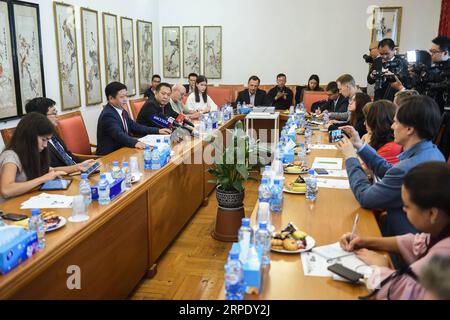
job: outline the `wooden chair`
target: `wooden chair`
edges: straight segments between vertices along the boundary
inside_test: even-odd
[[[232,96],[232,90],[227,88],[209,87],[208,90],[208,94],[218,107],[219,107],[227,103],[232,103],[234,102]]]
[[[139,114],[140,111],[147,100],[147,98],[139,98],[141,99],[136,99],[130,100],[129,99],[131,112],[134,120],[137,120],[137,118]]]
[[[12,138],[13,135],[16,129],[16,127],[12,127],[14,128],[10,128],[2,129],[0,130],[5,146],[7,146]]]
[[[90,143],[88,134],[82,115],[80,111],[76,111],[74,112],[68,113],[58,116],[58,131],[61,137],[70,151],[77,157],[82,160],[93,159],[100,158],[92,150],[92,148],[96,148],[96,145]]]
[[[328,96],[326,92],[318,91],[305,91],[303,96],[303,100],[305,107],[308,112],[311,112],[311,108],[314,103],[323,100],[328,100]]]

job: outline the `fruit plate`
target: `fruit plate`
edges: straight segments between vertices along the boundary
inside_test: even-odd
[[[287,174],[305,174],[309,172],[309,168],[303,168],[299,167],[294,169],[293,168],[290,170],[286,170],[289,168],[287,167],[285,168],[284,169],[284,173]]]
[[[47,233],[50,232],[57,230],[65,226],[67,222],[66,218],[62,216],[57,216],[58,219],[59,217],[59,222],[57,223],[47,223],[50,219],[54,219],[56,217],[51,217],[44,219],[44,221],[46,224],[46,231]]]
[[[291,194],[302,195],[306,194],[306,190],[304,191],[294,191],[290,190],[285,187],[283,188],[283,192]]]
[[[294,250],[296,251],[291,251],[283,249],[279,249],[271,248],[271,252],[272,251],[279,253],[294,254],[305,252],[311,250],[315,245],[316,244],[315,239],[308,235],[305,239],[307,244],[306,248],[302,249]]]

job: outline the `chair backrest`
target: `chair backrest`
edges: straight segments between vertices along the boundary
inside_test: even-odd
[[[328,96],[326,92],[318,91],[305,91],[304,93],[303,100],[305,107],[308,112],[311,112],[311,108],[314,103],[323,100],[328,100]]]
[[[230,103],[234,102],[233,99],[233,93],[231,89],[227,88],[208,87],[208,94],[215,103],[219,107],[225,104],[226,103]]]
[[[131,119],[132,118],[134,120],[136,120],[130,112],[130,110],[129,103],[128,103],[124,105],[123,106],[124,110],[127,112]]]
[[[14,133],[16,129],[16,127],[12,127],[14,128],[10,128],[2,129],[0,130],[5,146],[7,146],[10,141],[11,140]]]
[[[61,137],[68,148],[71,152],[80,154],[85,155],[91,155],[92,153],[88,134],[82,115],[80,111],[77,111],[69,113],[63,114],[58,117],[58,130]]]
[[[130,104],[131,112],[134,119],[136,120],[140,111],[147,100],[147,98],[141,98],[139,99],[129,100]]]

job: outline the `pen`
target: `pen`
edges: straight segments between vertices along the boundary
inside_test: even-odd
[[[348,241],[352,241],[354,237],[356,229],[357,224],[359,220],[359,214],[357,214],[354,221],[352,229],[352,232],[350,236],[350,240]]]

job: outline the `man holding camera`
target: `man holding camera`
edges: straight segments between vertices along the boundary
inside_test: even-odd
[[[401,83],[407,83],[408,79],[408,64],[406,60],[400,57],[395,55],[395,42],[391,39],[384,39],[379,42],[378,47],[380,57],[376,58],[371,66],[367,80],[369,84],[375,84],[375,94],[374,101],[385,99],[393,101],[396,93],[399,91]]]

